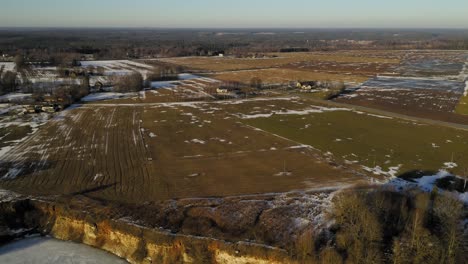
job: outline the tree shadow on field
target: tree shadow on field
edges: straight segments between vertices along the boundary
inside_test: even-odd
[[[443,190],[449,191],[451,192],[455,191],[461,193],[468,192],[468,185],[464,178],[453,175],[449,175],[442,177],[435,180],[434,185],[435,186]],[[428,170],[413,170],[402,173],[396,177],[402,179],[409,182],[416,183],[418,179],[426,176],[430,176],[437,175],[438,171]]]
[[[117,183],[116,181],[115,183],[113,183],[96,187],[90,188],[75,192],[71,193],[70,195],[74,196],[79,195],[85,195],[96,192],[104,190],[112,187],[118,184]]]
[[[27,177],[32,175],[32,174],[47,170],[55,166],[56,162],[35,160],[29,161],[23,163],[11,162],[5,162],[0,160],[0,180],[7,181],[11,181]]]
[[[400,178],[405,180],[408,181],[414,182],[415,179],[418,179],[424,176],[428,176],[437,174],[437,171],[427,170],[411,170],[406,172],[405,172],[398,175],[397,178]]]

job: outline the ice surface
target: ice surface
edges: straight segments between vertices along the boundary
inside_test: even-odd
[[[93,264],[98,263],[102,264],[113,263],[127,263],[126,261],[104,251],[81,244],[56,240],[56,239],[40,237],[36,237],[17,241],[0,247],[0,263],[11,264],[66,264],[70,263],[79,264]]]

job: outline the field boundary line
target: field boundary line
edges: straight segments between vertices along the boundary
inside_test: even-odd
[[[303,96],[299,96],[306,100],[311,101],[318,104],[324,104],[328,106],[339,107],[347,108],[355,112],[360,111],[368,113],[381,115],[398,119],[415,122],[451,128],[455,129],[460,130],[468,131],[468,125],[448,122],[443,121],[411,116],[378,109],[349,104],[325,100],[310,98]]]

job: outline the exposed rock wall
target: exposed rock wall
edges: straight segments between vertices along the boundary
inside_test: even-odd
[[[165,230],[152,229],[136,225],[126,221],[106,219],[103,215],[92,213],[83,208],[81,210],[71,209],[65,204],[48,201],[21,199],[0,203],[0,226],[3,226],[3,233],[4,242],[15,236],[13,230],[25,230],[49,235],[62,240],[69,240],[82,243],[105,250],[125,259],[132,263],[233,263],[237,264],[246,263],[296,263],[288,256],[287,251],[258,244],[243,242],[232,243],[220,240],[194,236],[175,234]]]

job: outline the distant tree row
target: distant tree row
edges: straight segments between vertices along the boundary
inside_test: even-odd
[[[429,31],[408,30],[404,31],[394,30],[348,30],[336,31],[310,30],[306,32],[277,31],[275,35],[263,35],[241,30],[234,32],[209,32],[192,30],[182,31],[136,30],[132,31],[108,30],[90,31],[62,30],[26,31],[16,32],[14,39],[9,32],[0,32],[0,39],[8,37],[9,41],[0,42],[0,51],[7,54],[22,54],[27,62],[42,63],[46,65],[72,65],[88,55],[96,59],[149,58],[175,56],[214,56],[221,54],[237,55],[242,56],[253,53],[309,51],[348,49],[448,49],[466,50],[468,46],[468,31],[435,30]]]

